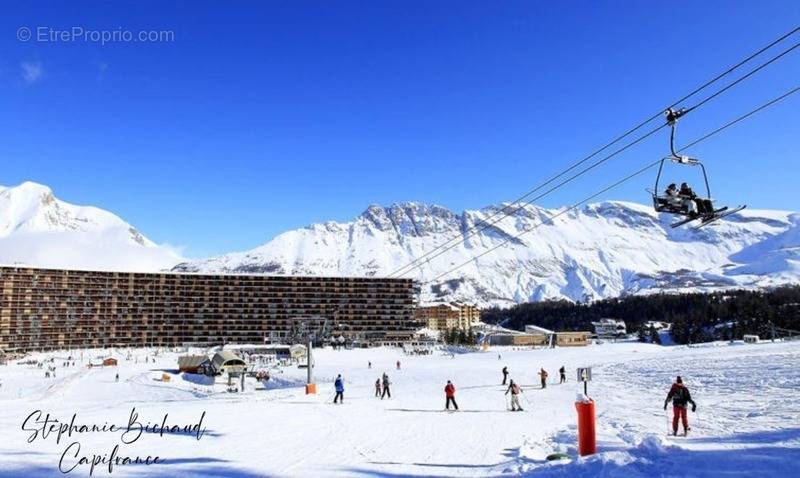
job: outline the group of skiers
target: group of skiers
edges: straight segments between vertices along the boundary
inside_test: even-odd
[[[542,367],[538,373],[540,377],[541,387],[542,389],[546,388],[547,383],[547,379],[549,375],[547,371]],[[509,373],[507,366],[503,366],[502,371],[503,378],[501,384],[506,385]],[[559,369],[560,377],[560,382],[558,382],[562,384],[566,382],[566,374],[565,367],[563,366]]]
[[[690,429],[688,421],[688,405],[691,404],[691,409],[694,413],[697,407],[691,396],[689,390],[683,383],[682,376],[677,376],[668,393],[664,403],[664,411],[672,401],[673,406],[672,431],[674,436],[678,434],[679,423],[683,425],[684,436]],[[509,369],[505,365],[502,369],[502,385],[509,384],[505,391],[505,395],[511,395],[510,406],[511,411],[523,411],[519,398],[523,391],[521,387],[512,379],[509,380]],[[375,380],[375,397],[380,399],[391,398],[390,381],[387,373],[383,373],[382,377]],[[447,380],[444,390],[445,396],[445,410],[450,411],[451,403],[455,411],[459,410],[455,397],[456,388],[451,380]],[[334,382],[335,393],[333,403],[343,403],[344,395],[344,380],[339,373]],[[544,368],[540,368],[539,374],[542,389],[546,388],[547,372]],[[560,366],[559,371],[561,385],[566,382],[566,371],[565,366]],[[396,366],[400,370],[400,361],[397,361]],[[372,369],[372,363],[368,362],[368,368]]]
[[[685,208],[688,213],[692,215],[702,215],[715,213],[711,200],[699,197],[685,181],[678,190],[675,183],[670,183],[665,191],[665,195],[670,201],[680,205]]]
[[[391,398],[390,387],[391,383],[387,374],[385,372],[380,379],[376,379],[375,386],[375,396],[382,400],[386,397]]]

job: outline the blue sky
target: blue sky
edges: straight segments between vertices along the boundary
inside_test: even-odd
[[[412,200],[441,204],[456,210],[477,208],[514,197],[800,23],[800,1],[552,2],[418,1],[346,2],[261,1],[257,2],[16,2],[5,6],[0,26],[0,184],[13,185],[28,179],[50,185],[58,197],[73,203],[95,205],[115,212],[154,240],[182,246],[189,257],[201,257],[258,246],[280,232],[323,220],[350,220],[370,205]],[[756,207],[800,210],[797,193],[800,94],[691,151],[708,162],[714,194],[720,201]],[[800,52],[796,52],[687,118],[680,124],[679,143],[685,142],[795,86],[800,78]],[[560,206],[577,201],[604,184],[666,153],[666,132],[613,161],[597,173],[539,202],[545,206]],[[100,43],[84,37],[66,41],[41,41],[40,32],[69,31],[75,27],[95,31],[170,31],[172,41]],[[643,190],[654,178],[644,177],[604,197],[647,203]],[[19,41],[20,27],[29,28],[35,38]]]

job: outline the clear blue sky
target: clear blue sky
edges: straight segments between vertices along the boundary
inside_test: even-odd
[[[412,200],[440,204],[457,210],[480,207],[512,198],[783,33],[800,24],[800,1],[566,1],[562,2],[418,1],[305,2],[293,1],[214,2],[200,1],[17,2],[5,5],[0,22],[0,184],[13,185],[28,179],[47,184],[65,201],[108,208],[156,241],[182,246],[191,258],[256,247],[280,232],[324,220],[350,220],[371,204]],[[692,151],[707,161],[716,198],[729,203],[748,203],[751,207],[799,210],[800,98],[799,94]],[[800,78],[800,50],[686,119],[678,132],[682,143],[795,86]],[[666,132],[606,166],[594,176],[540,202],[544,206],[563,206],[666,151]],[[165,30],[175,33],[170,42],[19,41],[19,27],[61,30]],[[654,178],[644,177],[604,198],[648,202],[643,190]]]

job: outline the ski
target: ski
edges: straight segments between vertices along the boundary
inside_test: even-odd
[[[701,216],[698,216],[694,217],[690,217],[680,221],[670,224],[671,229],[672,228],[677,228],[688,223],[696,220],[701,218]]]
[[[726,207],[718,211],[726,211],[722,214],[719,214],[716,210],[713,216],[707,219],[704,219],[700,225],[694,227],[695,230],[699,229],[707,225],[715,222],[728,216],[736,213],[746,208],[746,206],[742,205],[730,210]]]

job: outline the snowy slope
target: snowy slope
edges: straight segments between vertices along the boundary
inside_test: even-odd
[[[423,300],[450,299],[497,305],[561,298],[579,301],[659,290],[706,290],[730,287],[759,287],[800,281],[800,215],[787,212],[747,210],[701,230],[669,228],[672,216],[655,214],[650,207],[626,202],[603,202],[566,213],[551,224],[546,220],[559,212],[530,205],[469,238],[405,276],[425,282],[524,231],[532,231],[437,281],[423,286]],[[414,203],[400,203],[389,207],[371,206],[355,220],[347,223],[327,222],[284,233],[254,250],[178,265],[176,271],[330,275],[386,275],[454,237],[463,237],[466,230],[492,216],[503,204],[457,214],[443,207]]]
[[[794,477],[800,475],[800,435],[797,390],[800,385],[800,342],[789,343],[721,344],[693,347],[666,347],[636,343],[601,344],[588,347],[524,350],[505,348],[456,355],[406,356],[399,349],[317,350],[315,374],[319,395],[304,396],[305,371],[295,366],[271,370],[278,383],[266,389],[248,379],[244,393],[227,393],[223,376],[212,386],[173,373],[171,382],[160,382],[161,374],[175,368],[178,354],[166,351],[144,363],[145,349],[36,354],[34,358],[56,357],[57,378],[48,380],[37,366],[13,363],[0,367],[3,384],[0,393],[0,478],[62,477],[56,466],[71,442],[80,442],[80,456],[106,455],[118,444],[120,456],[160,455],[163,464],[116,466],[110,476],[129,477],[449,477],[453,476],[610,477]],[[20,428],[26,417],[36,409],[68,423],[74,413],[76,425],[105,423],[125,427],[134,406],[141,423],[160,423],[166,413],[168,425],[195,423],[204,411],[205,434],[198,441],[194,434],[146,433],[131,446],[120,441],[120,433],[76,433],[56,443],[56,433],[28,444],[31,432]],[[575,397],[582,387],[574,378],[578,366],[593,366],[589,393],[596,401],[598,454],[584,458],[577,457]],[[689,417],[692,430],[688,438],[667,437],[667,413],[662,408],[667,390],[677,374],[682,375],[698,407]],[[509,413],[499,370],[508,365],[510,377],[522,385],[522,412]],[[385,371],[392,381],[392,399],[373,398],[373,382]],[[445,380],[455,383],[459,413],[443,413]],[[331,405],[335,375],[342,374],[345,380],[344,405]],[[112,355],[119,359],[119,367],[85,368],[90,358]],[[550,372],[550,384],[542,391],[535,374],[541,366]],[[544,458],[555,451],[567,454],[571,460],[549,462]],[[566,384],[558,384],[556,370],[563,365],[568,370]],[[77,367],[61,367],[67,353],[76,357]],[[88,465],[75,469],[69,476],[88,476]],[[68,468],[78,461],[70,452],[62,462]],[[101,465],[92,476],[108,476],[107,467]]]
[[[181,260],[180,256],[168,247],[156,245],[133,227],[112,213],[94,207],[73,205],[57,199],[48,187],[32,182],[26,182],[14,187],[0,187],[0,263],[33,265],[44,267],[136,271],[153,271],[171,267]]]

